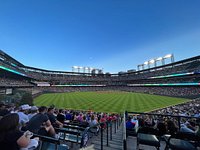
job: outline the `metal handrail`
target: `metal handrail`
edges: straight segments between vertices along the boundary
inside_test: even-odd
[[[135,112],[127,112],[128,114],[143,115],[159,116],[164,117],[168,117],[177,118],[179,129],[180,131],[181,125],[181,118],[193,119],[200,120],[200,118],[199,117],[189,116],[175,115],[163,114],[149,113]]]
[[[126,119],[125,114],[124,112],[123,120],[123,124],[122,128],[123,132],[123,149],[126,150],[127,149],[126,136]]]

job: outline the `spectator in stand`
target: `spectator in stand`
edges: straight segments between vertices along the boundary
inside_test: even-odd
[[[0,118],[4,116],[6,116],[4,115],[11,113],[7,110],[9,109],[6,109],[6,105],[4,103],[0,103]]]
[[[185,120],[182,124],[181,122],[181,126],[180,131],[183,132],[191,133],[195,133],[195,123],[193,122],[189,122]]]
[[[91,118],[91,114],[89,113],[87,113],[86,118],[87,122],[90,122]]]
[[[91,116],[91,120],[88,122],[90,127],[94,127],[93,126],[97,125],[94,129],[95,129],[95,134],[98,134],[100,126],[98,125],[97,126],[98,123],[97,119],[94,114]]]
[[[103,123],[103,129],[107,128],[106,127],[106,123],[107,119],[106,121],[106,115],[104,114],[103,113],[100,119],[100,123]]]
[[[24,133],[21,132],[18,127],[19,123],[19,115],[15,113],[10,114],[6,115],[0,120],[0,149],[3,150],[19,150],[20,148],[24,148],[28,147],[31,141],[30,138],[32,134],[31,135],[28,131]]]
[[[65,114],[63,109],[59,109],[59,112],[56,118],[57,118],[57,120],[63,124],[64,124],[65,120]]]
[[[83,114],[81,113],[79,113],[78,117],[77,115],[77,120],[80,122],[84,121],[83,120]]]
[[[56,119],[56,116],[54,114],[54,108],[51,107],[49,108],[48,109],[47,115],[51,123],[54,127],[61,127],[59,128],[63,127],[63,123],[62,123]]]
[[[94,126],[94,125],[98,124],[98,122],[94,115],[94,113],[91,117],[91,119],[89,123],[90,126]]]
[[[28,123],[27,125],[27,129],[36,134],[50,136],[55,136],[55,131],[47,115],[46,116],[47,108],[48,107],[42,106],[39,109],[39,113],[32,117]]]
[[[154,122],[153,118],[152,117],[152,116],[147,115],[145,121],[145,126],[152,127],[155,125]]]
[[[117,120],[117,118],[116,114],[112,114],[112,120],[115,121]]]
[[[38,107],[36,106],[32,106],[30,110],[32,112],[29,114],[28,115],[29,120],[38,113]]]
[[[134,126],[136,129],[139,125],[138,121],[136,116],[132,116],[134,117],[131,119],[131,121],[134,125]]]
[[[130,129],[130,130],[134,129],[135,125],[136,124],[132,123],[132,121],[130,120],[132,120],[131,116],[129,116],[127,121],[126,124],[126,129]]]
[[[68,121],[72,120],[72,115],[69,110],[68,112],[67,110],[66,116],[66,120],[70,120]]]
[[[89,126],[89,124],[86,119],[86,116],[84,114],[83,119],[81,123],[81,125],[85,125],[83,126],[87,127]]]
[[[110,123],[111,122],[113,118],[110,114],[107,119]]]
[[[28,115],[27,115],[30,108],[32,108],[27,104],[23,104],[25,105],[21,105],[19,108],[19,111],[17,113],[19,116],[19,121],[20,127],[24,127],[26,124],[27,122],[28,124],[29,120]]]
[[[77,112],[75,112],[73,116],[74,116],[74,120],[73,118],[74,121],[78,121],[78,119],[79,113]]]
[[[178,126],[176,122],[170,119],[167,121],[167,130],[170,135],[175,135],[173,134],[177,133],[178,129]]]
[[[167,131],[165,123],[162,117],[160,117],[157,122],[156,124],[156,128],[157,128],[159,132],[158,131],[159,135],[160,136],[161,136],[167,133]]]

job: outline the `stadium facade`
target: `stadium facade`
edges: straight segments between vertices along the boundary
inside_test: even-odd
[[[200,56],[197,56],[179,61],[170,63],[165,65],[159,66],[154,67],[137,71],[130,71],[117,74],[108,74],[110,73],[103,74],[102,72],[95,74],[94,72],[88,73],[72,72],[58,71],[48,70],[26,66],[21,63],[1,50],[0,53],[0,70],[1,82],[0,84],[1,94],[9,93],[14,89],[18,88],[22,88],[30,91],[34,94],[45,92],[67,92],[79,90],[79,91],[102,90],[118,90],[139,92],[143,92],[153,94],[167,95],[171,96],[186,97],[199,97],[200,89]]]

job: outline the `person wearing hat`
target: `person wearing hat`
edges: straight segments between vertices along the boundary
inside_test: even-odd
[[[21,105],[19,108],[19,111],[17,113],[19,116],[19,123],[22,128],[28,121],[29,123],[29,119],[27,113],[27,112],[31,107],[27,104],[23,104],[25,105]]]
[[[32,106],[30,110],[31,111],[29,115],[28,113],[28,116],[29,120],[38,113],[38,107],[36,106]]]

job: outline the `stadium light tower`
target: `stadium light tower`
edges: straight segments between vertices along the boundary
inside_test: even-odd
[[[143,65],[147,65],[149,69],[150,65],[149,67],[149,62],[147,61],[145,61]]]
[[[94,68],[90,67],[90,74],[92,70],[96,68]]]
[[[174,55],[172,54],[168,54],[164,56],[163,59],[164,65],[165,63],[165,59],[171,58],[170,59],[172,64],[174,61]]]
[[[144,64],[141,64],[137,66],[138,68],[138,72],[140,70],[144,70]]]
[[[138,65],[137,67],[138,71],[140,70],[140,66],[142,65]]]
[[[149,62],[149,67],[150,65],[150,64],[154,64],[154,66],[156,66],[155,61],[155,59],[151,59]]]
[[[91,68],[89,66],[88,69],[88,73],[90,73]]]
[[[174,63],[174,56],[175,55],[171,54],[171,62]]]
[[[160,61],[161,61],[161,62],[163,66],[163,59],[164,58],[160,57],[156,59],[155,62],[155,66],[157,66],[157,62]]]
[[[83,67],[83,72],[85,73],[88,68],[89,67]]]
[[[149,60],[144,62],[144,63],[137,66],[139,71],[140,69],[141,71],[141,66],[144,71],[146,65],[148,68],[148,70],[151,66],[151,64],[153,64],[155,68],[158,64],[156,63],[160,61],[162,65],[165,65],[165,59],[170,59],[172,64],[174,61],[174,55],[172,54],[168,54],[163,57],[157,57],[159,58]]]
[[[78,70],[78,66],[73,66],[72,68],[72,72],[74,72],[77,68]]]
[[[84,68],[80,66],[78,68],[78,72],[82,71],[80,70]]]
[[[144,64],[141,64],[142,68],[143,71],[144,69]]]

